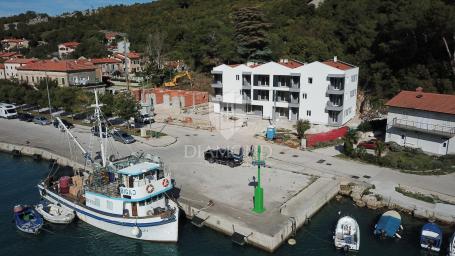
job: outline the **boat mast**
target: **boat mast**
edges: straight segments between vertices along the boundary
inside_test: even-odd
[[[61,120],[60,117],[56,117],[56,118],[60,124],[75,143],[83,153],[84,157],[92,162],[93,162],[88,153],[77,140],[69,130],[66,126]]]
[[[95,116],[96,120],[98,123],[99,132],[101,152],[102,162],[102,166],[105,167],[106,167],[105,144],[104,146],[104,143],[103,133],[100,115],[100,106],[96,89],[94,90],[95,96]],[[107,127],[105,127],[106,131],[106,138],[107,136]]]

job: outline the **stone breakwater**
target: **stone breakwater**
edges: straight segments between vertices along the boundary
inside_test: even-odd
[[[433,196],[437,196],[444,199],[444,203],[430,203],[414,199],[404,196],[403,197],[389,195],[391,196],[382,195],[376,192],[373,184],[349,182],[345,181],[340,184],[339,194],[343,196],[350,196],[358,207],[367,207],[371,209],[379,209],[385,207],[392,209],[396,209],[407,213],[418,218],[433,220],[448,224],[455,224],[455,211],[453,211],[455,205],[451,202],[455,202],[455,197],[425,190],[407,187],[402,187],[408,191],[415,191],[423,195]]]

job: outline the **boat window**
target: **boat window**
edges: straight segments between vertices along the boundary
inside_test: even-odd
[[[112,210],[113,210],[113,205],[112,201],[107,200],[106,203],[107,209]]]
[[[164,170],[162,169],[161,168],[158,172],[158,179],[160,179],[164,178]]]

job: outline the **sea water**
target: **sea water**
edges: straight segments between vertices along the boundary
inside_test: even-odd
[[[27,157],[16,158],[8,154],[0,153],[0,255],[25,255],[29,256],[52,255],[98,255],[102,256],[131,255],[155,255],[159,256],[176,255],[220,256],[227,255],[272,255],[248,246],[242,247],[231,242],[230,237],[221,234],[207,228],[197,228],[184,218],[181,218],[178,243],[155,243],[130,239],[118,236],[93,227],[81,221],[77,221],[68,225],[56,225],[46,224],[43,231],[38,235],[25,234],[17,230],[13,222],[13,216],[12,209],[15,204],[36,204],[40,199],[36,184],[48,174],[49,161],[36,161]],[[339,211],[343,215],[351,215],[358,221],[361,229],[361,244],[360,251],[355,255],[374,256],[391,256],[424,255],[419,248],[419,233],[424,221],[413,218],[408,215],[402,214],[404,230],[401,240],[377,240],[373,235],[374,225],[383,211],[377,211],[356,207],[350,199],[343,199],[340,201],[332,200],[315,215],[308,224],[298,231],[295,238],[298,244],[292,246],[285,244],[278,249],[273,255],[296,255],[309,256],[313,255],[328,256],[345,254],[335,250],[332,239],[334,227],[339,216]],[[445,233],[443,249],[440,255],[445,255],[451,228],[443,227]]]

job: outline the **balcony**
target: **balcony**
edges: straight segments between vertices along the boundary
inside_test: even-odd
[[[327,91],[327,95],[330,94],[339,95],[343,95],[344,93],[344,89],[341,87],[334,87],[333,85],[329,85]]]
[[[223,85],[221,81],[212,81],[212,85],[211,83],[212,88],[222,88],[223,86]]]
[[[331,111],[342,111],[343,109],[343,105],[341,104],[334,104],[333,102],[329,101],[328,101],[326,106],[326,110]]]
[[[214,95],[216,96],[211,96],[211,101],[214,102],[222,102],[222,95]]]
[[[242,103],[251,103],[251,97],[248,95],[242,95]]]
[[[394,118],[392,122],[392,127],[421,132],[436,135],[443,136],[449,138],[455,136],[455,127],[448,126],[438,125],[427,123],[413,121],[409,120]]]
[[[251,87],[251,83],[249,82],[244,80],[242,83],[242,88],[245,89],[250,89]]]

